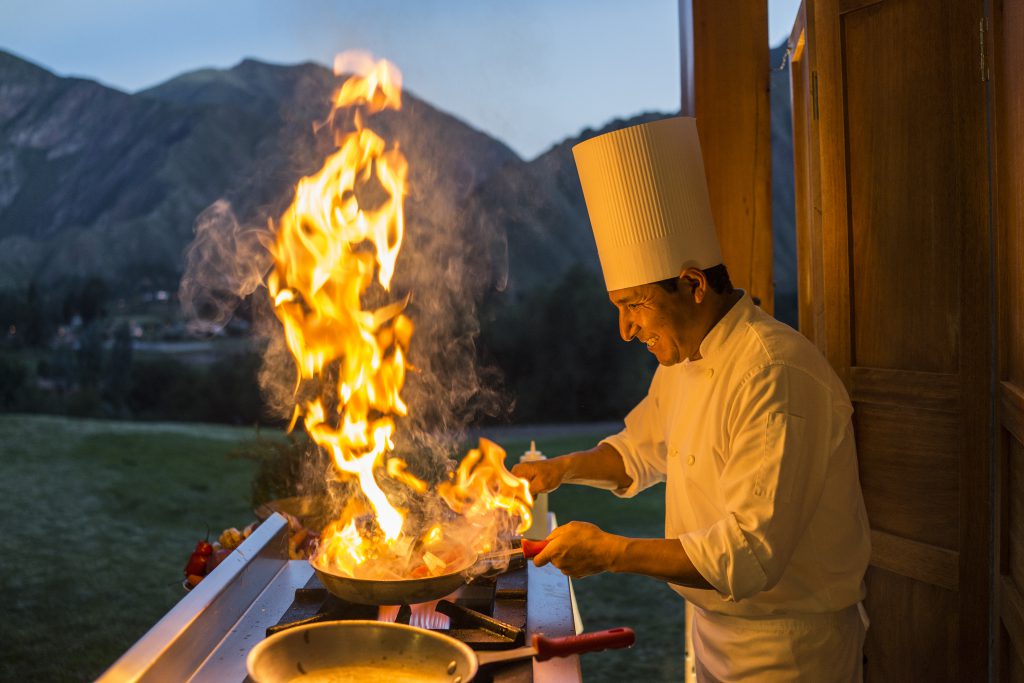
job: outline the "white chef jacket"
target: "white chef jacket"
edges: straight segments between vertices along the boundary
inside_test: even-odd
[[[865,595],[863,578],[870,556],[869,526],[859,481],[848,393],[822,354],[803,336],[761,311],[745,293],[700,343],[700,359],[657,368],[647,396],[628,414],[623,431],[604,440],[621,454],[632,485],[615,493],[627,498],[658,482],[666,481],[666,538],[678,538],[698,571],[715,589],[672,586],[683,598],[712,615],[765,618],[838,612],[859,602]]]

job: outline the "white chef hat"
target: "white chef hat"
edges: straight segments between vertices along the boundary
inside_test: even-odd
[[[654,282],[676,276],[688,266],[705,269],[722,263],[721,251],[714,227],[695,118],[675,117],[621,129],[585,141],[572,147],[596,242],[607,289],[611,291]]]

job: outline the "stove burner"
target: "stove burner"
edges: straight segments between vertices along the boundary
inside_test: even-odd
[[[502,650],[521,646],[525,643],[527,570],[522,567],[491,578],[478,578],[437,603],[436,611],[449,617],[449,627],[435,630],[465,642],[476,650]],[[266,632],[268,636],[297,626],[335,620],[378,620],[379,607],[352,603],[329,594],[314,574],[304,588],[296,589],[294,601],[277,624],[267,628]],[[413,613],[409,605],[401,605],[394,620],[398,623],[408,624]]]

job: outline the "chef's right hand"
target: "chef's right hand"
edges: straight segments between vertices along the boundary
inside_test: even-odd
[[[515,476],[528,481],[532,495],[553,491],[561,485],[566,474],[565,470],[566,458],[552,458],[545,460],[517,463],[510,472]]]

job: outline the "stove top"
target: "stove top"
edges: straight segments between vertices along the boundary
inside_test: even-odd
[[[569,580],[552,566],[537,568],[531,562],[492,578],[476,580],[439,601],[418,606],[382,608],[353,605],[326,593],[307,561],[287,559],[287,522],[277,514],[267,520],[233,553],[182,600],[98,679],[97,683],[184,681],[190,683],[246,683],[245,659],[252,647],[272,632],[302,623],[340,618],[385,618],[430,627],[460,639],[478,651],[513,648],[529,641],[535,632],[555,637],[577,633]],[[578,656],[538,662],[529,660],[483,668],[475,681],[501,683],[561,683],[581,680]],[[436,624],[420,624],[419,619],[437,620]]]
[[[302,625],[327,621],[360,619],[397,622],[430,629],[464,642],[476,651],[503,650],[523,646],[526,642],[528,573],[525,562],[521,560],[507,571],[496,576],[476,579],[442,599],[416,605],[386,606],[382,607],[352,603],[330,594],[315,574],[303,587],[295,590],[294,599],[277,623],[265,629],[267,636]],[[475,680],[499,683],[529,683],[534,680],[532,662],[521,661],[487,667],[480,672]]]

